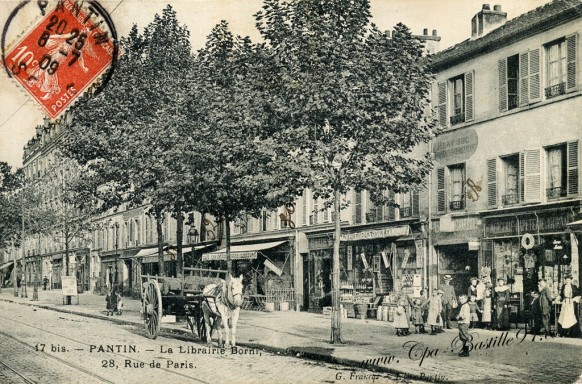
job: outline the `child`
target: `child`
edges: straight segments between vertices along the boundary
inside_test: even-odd
[[[458,297],[461,307],[460,309],[458,317],[457,315],[459,334],[459,338],[463,343],[463,347],[462,351],[457,356],[464,357],[469,357],[469,348],[466,342],[470,340],[469,330],[468,331],[471,320],[471,312],[469,304],[467,302],[467,296],[463,294]]]
[[[117,315],[121,315],[122,313],[123,302],[121,294],[118,292],[117,291],[116,297],[117,301],[117,305],[116,309],[117,311]]]
[[[442,301],[437,289],[434,289],[433,291],[432,298],[428,299],[425,305],[428,306],[427,324],[431,326],[431,331],[430,335],[436,335],[439,327],[442,326],[442,319],[440,315],[442,308]]]
[[[533,289],[530,294],[531,295],[530,312],[530,322],[532,329],[532,334],[537,335],[539,334],[541,329],[542,323],[542,316],[539,297],[539,293]]]
[[[416,328],[415,333],[427,333],[422,330],[424,324],[423,319],[423,310],[420,299],[416,297],[413,301],[411,312],[411,320],[413,324]]]
[[[427,299],[426,295],[428,291],[428,287],[420,291],[420,295],[421,295],[419,299],[421,308],[422,308],[423,319],[423,323],[421,326],[420,333],[427,333],[424,325],[427,321],[428,314],[426,310],[425,311],[426,304],[428,299]]]
[[[479,319],[477,313],[477,312],[481,312],[476,302],[476,296],[471,294],[469,303],[470,313],[470,329],[474,329],[476,323],[478,323]]]
[[[489,330],[491,329],[491,322],[492,304],[491,291],[490,289],[486,289],[485,294],[485,296],[482,302],[482,306],[481,310],[482,314],[482,325],[484,329]]]
[[[408,320],[406,315],[406,311],[404,307],[406,303],[404,299],[400,299],[398,302],[398,305],[395,312],[394,321],[394,326],[396,329],[396,336],[405,336],[409,334],[408,329]]]

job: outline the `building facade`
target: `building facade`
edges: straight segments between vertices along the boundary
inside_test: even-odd
[[[582,4],[578,1],[556,0],[506,22],[507,16],[497,4],[492,11],[486,3],[472,20],[472,38],[432,56],[436,77],[433,90],[433,104],[439,124],[445,131],[433,143],[436,164],[431,179],[431,242],[434,247],[430,268],[431,285],[438,286],[444,274],[451,274],[458,292],[466,292],[470,277],[479,276],[505,279],[511,286],[512,312],[517,313],[523,309],[525,295],[536,288],[538,278],[546,278],[556,293],[566,274],[572,274],[576,282],[580,282],[580,255],[577,244],[582,235],[568,225],[581,217],[580,141],[582,137],[580,35],[582,28]]]

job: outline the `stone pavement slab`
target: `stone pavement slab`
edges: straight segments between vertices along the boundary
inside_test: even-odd
[[[462,358],[457,356],[461,346],[455,328],[438,335],[414,334],[404,337],[397,337],[391,323],[372,320],[342,319],[342,334],[345,344],[329,344],[331,319],[322,315],[296,311],[272,312],[242,311],[237,330],[237,344],[243,347],[253,347],[279,353],[293,354],[298,357],[354,366],[363,366],[399,374],[403,377],[422,379],[434,382],[492,382],[541,383],[545,382],[562,383],[574,383],[582,372],[582,339],[546,338],[526,334],[524,330],[513,329],[507,332],[474,330],[470,358]],[[12,290],[4,289],[0,295],[0,299],[24,304],[41,306],[50,309],[106,319],[119,324],[142,325],[139,300],[124,299],[124,310],[121,316],[107,317],[105,310],[105,296],[88,293],[79,295],[79,304],[64,305],[60,291],[39,291],[39,301],[31,301],[31,291],[28,298],[14,297]],[[191,334],[184,322],[162,324],[162,331],[180,335],[187,340],[199,342],[197,336]]]

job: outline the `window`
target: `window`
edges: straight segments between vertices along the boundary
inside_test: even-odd
[[[540,80],[540,49],[534,49],[499,60],[498,64],[499,80],[499,111],[503,112],[517,108],[519,106],[525,106],[532,103],[541,101]]]
[[[400,207],[399,209],[401,218],[411,217],[412,215],[412,203],[413,201],[412,192],[408,192],[400,194]]]
[[[474,72],[470,71],[462,75],[457,76],[446,81],[437,83],[437,105],[436,107],[438,115],[437,119],[440,126],[446,127],[448,123],[454,125],[474,120]]]
[[[503,187],[504,193],[502,196],[502,201],[503,205],[512,205],[520,202],[520,167],[519,154],[503,157],[502,160],[504,175]]]
[[[261,217],[261,231],[267,231],[268,229],[268,222],[269,216],[266,211],[263,211]]]
[[[465,164],[459,164],[449,167],[450,191],[450,198],[451,196],[449,207],[452,210],[459,210],[464,208],[465,196],[465,192],[464,188],[465,184]]]
[[[548,99],[576,89],[576,67],[577,45],[577,35],[576,34],[556,40],[545,45],[546,63],[546,80],[545,95]]]
[[[546,148],[547,163],[547,181],[546,196],[548,200],[555,199],[566,196],[567,167],[566,158],[566,144],[565,144],[555,146]]]
[[[313,206],[312,213],[310,216],[310,225],[313,225],[318,224],[319,220],[318,222],[319,210],[318,199],[314,198],[313,201]]]
[[[307,190],[303,190],[302,197],[301,202],[302,200],[302,205],[301,209],[302,209],[301,213],[302,219],[302,225],[307,225],[307,220],[308,214],[307,216],[308,209],[307,204]]]

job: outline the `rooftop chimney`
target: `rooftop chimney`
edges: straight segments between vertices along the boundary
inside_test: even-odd
[[[439,51],[439,45],[441,38],[438,34],[436,29],[432,29],[432,35],[429,35],[429,29],[424,27],[422,35],[414,35],[412,36],[424,42],[425,53],[429,54],[433,54]]]
[[[494,5],[494,9],[492,11],[489,4],[483,4],[482,9],[472,18],[471,22],[472,26],[471,31],[471,38],[474,39],[478,38],[503,25],[507,19],[507,13],[502,11],[500,5]]]
[[[426,28],[424,29],[423,30],[423,35],[426,35],[424,36],[428,35],[428,29]]]

